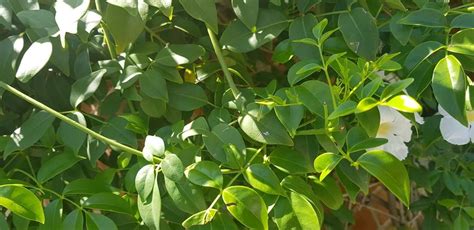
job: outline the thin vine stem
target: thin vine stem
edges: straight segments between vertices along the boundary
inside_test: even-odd
[[[207,26],[207,30],[213,47],[219,63],[226,79],[227,83],[228,83],[233,95],[236,99],[239,97],[240,93],[239,89],[236,86],[233,80],[232,76],[226,63],[223,56],[221,47],[217,38],[213,31],[208,27]]]
[[[94,138],[109,145],[131,154],[143,157],[143,153],[138,150],[120,143],[114,140],[108,138],[98,133],[75,121],[55,110],[23,93],[15,88],[7,84],[0,80],[0,87],[11,93],[28,102],[34,106],[45,111],[49,113],[55,117],[80,130],[88,134]],[[161,158],[156,160],[161,161]]]

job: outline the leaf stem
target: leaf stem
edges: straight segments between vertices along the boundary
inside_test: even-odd
[[[218,60],[225,77],[227,82],[228,83],[233,95],[236,99],[239,97],[240,93],[233,80],[232,76],[224,59],[224,57],[222,53],[221,47],[218,40],[217,40],[216,36],[212,30],[208,27],[207,26],[207,30],[213,47]]]
[[[55,117],[80,130],[88,134],[94,138],[109,145],[117,148],[125,152],[142,157],[143,157],[143,153],[140,151],[120,143],[114,140],[108,138],[98,133],[75,121],[57,111],[38,101],[32,98],[13,87],[7,84],[0,80],[0,87],[26,101],[36,107],[46,111]]]

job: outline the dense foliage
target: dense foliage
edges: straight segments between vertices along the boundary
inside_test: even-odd
[[[392,0],[115,0],[0,0],[0,229],[321,229],[344,229],[354,223],[353,208],[366,205],[367,200],[378,199],[388,203],[391,226],[430,229],[471,229],[474,225],[474,85],[470,77],[474,68],[474,5],[471,1]],[[387,188],[387,197],[378,197],[373,188]]]

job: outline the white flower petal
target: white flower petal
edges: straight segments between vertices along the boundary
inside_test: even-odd
[[[444,139],[448,142],[455,145],[464,145],[470,142],[470,132],[469,128],[464,126],[452,117],[448,115],[442,118],[441,119],[440,125],[440,129],[443,139]]]
[[[414,114],[415,120],[417,123],[422,125],[423,123],[424,125],[424,119],[420,114],[415,112]]]
[[[385,144],[376,148],[376,149],[380,149],[385,151],[391,154],[400,160],[404,160],[407,156],[408,154],[408,148],[403,139],[397,136],[393,135],[394,136],[388,137],[388,142]]]
[[[396,116],[395,110],[389,107],[383,106],[378,106],[378,108],[380,115],[380,121],[381,123],[388,122],[392,122],[396,119],[395,114]]]
[[[439,105],[438,106],[438,111],[441,115],[446,116],[450,116],[448,112],[443,108]]]
[[[471,124],[469,130],[470,135],[469,133],[469,135],[472,143],[474,143],[474,124]]]

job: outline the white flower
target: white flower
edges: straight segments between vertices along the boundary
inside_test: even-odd
[[[474,142],[474,111],[467,111],[468,122],[469,124],[467,127],[463,125],[458,121],[450,115],[440,106],[438,106],[439,113],[443,116],[440,123],[440,129],[443,139],[452,144],[457,145],[464,145],[470,142]]]
[[[372,149],[383,150],[393,155],[400,160],[405,159],[408,153],[408,146],[405,144],[411,140],[412,132],[412,124],[409,119],[406,118],[396,110],[389,107],[383,106],[378,106],[380,114],[380,123],[376,138],[384,138],[389,141],[385,144]]]

